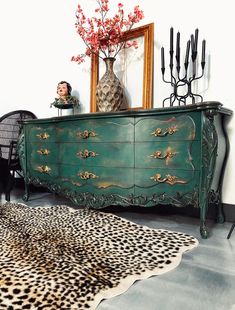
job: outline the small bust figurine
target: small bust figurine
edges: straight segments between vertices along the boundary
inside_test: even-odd
[[[72,89],[71,85],[68,82],[64,81],[60,81],[57,86],[57,90],[58,98],[55,98],[55,100],[52,104],[51,102],[51,106],[54,106],[58,108],[62,108],[63,106],[65,107],[66,105],[73,106],[79,106],[79,101],[77,97],[71,95]]]

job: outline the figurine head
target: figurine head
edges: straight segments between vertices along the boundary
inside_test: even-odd
[[[69,83],[65,81],[62,81],[58,83],[57,88],[57,94],[60,96],[58,97],[64,98],[71,95],[72,88],[70,84]]]

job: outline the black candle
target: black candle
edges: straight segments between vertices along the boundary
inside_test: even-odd
[[[205,53],[206,43],[205,38],[202,42],[202,58],[201,62],[204,63],[205,63]]]
[[[176,45],[176,55],[179,55],[180,47],[180,34],[181,33],[177,32]]]
[[[191,53],[192,61],[195,62],[197,54],[195,47],[195,40],[194,35],[191,35]]]
[[[176,57],[179,58],[180,56],[180,34],[178,31],[177,35],[176,50]]]
[[[171,27],[170,30],[170,52],[173,52],[173,27]]]
[[[170,56],[170,67],[172,71],[173,66],[173,62],[174,46],[173,42],[174,32],[173,27],[171,27],[170,30],[170,52],[169,50]]]
[[[190,40],[188,40],[186,50],[185,60],[185,64],[188,64],[189,60],[189,56],[190,46]]]
[[[191,48],[192,56],[195,50],[194,36],[192,34],[191,37]]]
[[[165,65],[164,52],[164,47],[161,47],[161,69],[165,69]]]
[[[195,32],[195,51],[197,52],[198,38],[198,29],[196,29]]]

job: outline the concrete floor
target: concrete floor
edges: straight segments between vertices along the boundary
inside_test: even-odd
[[[207,240],[201,239],[199,231],[199,219],[175,214],[160,214],[153,208],[147,212],[141,212],[141,210],[133,212],[121,208],[112,212],[133,222],[153,228],[158,228],[184,232],[192,235],[199,240],[199,246],[195,249],[184,254],[181,262],[179,266],[173,270],[160,276],[155,276],[145,280],[135,282],[128,291],[116,297],[101,302],[96,310],[208,310],[235,310],[235,229],[229,240],[227,236],[232,224],[226,222],[223,224],[216,224],[212,221],[208,219],[208,225],[210,229],[210,236]],[[38,191],[31,194],[29,201],[26,204],[30,206],[37,206],[61,204],[65,204],[75,207],[70,201],[57,195]],[[11,192],[11,202],[26,203],[22,200],[23,190],[18,189]],[[5,203],[4,194],[1,197],[1,203]]]

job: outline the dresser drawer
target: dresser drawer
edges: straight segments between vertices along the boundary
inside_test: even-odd
[[[58,144],[53,142],[46,142],[48,143],[40,142],[32,142],[26,144],[27,146],[27,155],[30,161],[35,161],[39,163],[57,163],[58,161],[58,152],[59,154]]]
[[[28,138],[27,141],[37,142],[42,141],[45,143],[48,142],[52,142],[56,141],[56,130],[54,126],[52,125],[46,124],[42,124],[44,125],[32,126],[26,126],[26,134]]]
[[[135,169],[135,195],[146,195],[147,192],[149,195],[165,193],[171,194],[174,193],[187,194],[185,193],[191,192],[197,187],[198,189],[199,183],[199,171],[174,170],[172,169],[168,170],[158,168],[160,169]]]
[[[143,142],[145,143],[137,142],[135,145],[135,167],[140,168],[169,168],[173,169],[196,170],[200,169],[200,141],[189,141],[187,140],[183,142],[172,142],[170,143],[165,141],[161,142],[151,143],[153,142]]]
[[[122,142],[133,141],[134,137],[134,126],[133,119],[129,118],[105,118],[103,119],[97,119],[81,120],[78,122],[61,123],[58,132],[58,137],[59,141],[64,142]]]
[[[139,118],[136,119],[135,132],[135,141],[163,141],[168,140],[166,141],[187,140],[198,140],[198,135],[200,131],[195,130],[200,123],[200,119],[198,119],[189,115],[172,116],[168,115],[161,115],[159,116]]]
[[[118,168],[96,167],[91,167],[68,165],[60,165],[60,177],[63,182],[71,183],[78,189],[84,190],[84,187],[92,192],[102,191],[99,193],[113,191],[119,190],[117,191],[120,192],[125,189],[129,190],[133,192],[133,187],[134,181],[133,176],[134,174],[133,169],[129,168],[122,169]]]
[[[47,181],[51,183],[55,183],[59,175],[59,169],[58,165],[49,163],[47,164],[45,164],[41,162],[28,161],[27,164],[27,171],[28,171],[27,175],[28,177],[30,172],[30,177],[37,178],[42,181]]]
[[[115,167],[134,167],[134,156],[133,158],[134,150],[134,143],[118,143],[120,142],[112,143],[86,143],[63,143],[60,145],[59,160],[60,163],[67,164],[65,163],[75,164],[78,166],[92,166]]]

